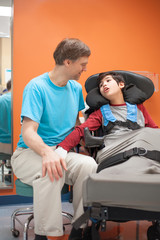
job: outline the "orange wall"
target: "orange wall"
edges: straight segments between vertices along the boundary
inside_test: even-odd
[[[160,0],[133,0],[135,1],[127,0],[66,0],[14,0],[14,23],[13,56],[13,109],[14,117],[13,121],[14,129],[14,150],[20,134],[20,113],[22,98],[22,94],[24,87],[30,79],[44,72],[52,69],[54,64],[52,53],[59,41],[66,37],[74,37],[79,38],[90,46],[92,53],[88,66],[88,71],[82,75],[80,82],[83,86],[87,77],[98,72],[110,70],[117,70],[148,71],[160,74],[160,67],[159,60],[160,50],[159,46],[160,40],[160,30],[159,26],[160,20]],[[160,92],[158,92],[145,104],[154,121],[160,126],[159,110]]]

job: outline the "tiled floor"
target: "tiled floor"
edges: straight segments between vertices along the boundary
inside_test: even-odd
[[[107,228],[106,232],[101,232],[101,239],[104,240],[147,240],[146,232],[151,223],[150,223],[146,221],[137,222],[133,221],[135,222],[120,223],[112,222],[108,222],[107,224]],[[23,238],[22,230],[23,230],[22,226],[18,223],[17,222],[16,227],[20,232],[20,234],[18,238],[13,237],[11,231],[10,232],[11,226],[11,216],[14,210],[18,208],[24,206],[19,206],[16,205],[12,206],[1,206],[0,209],[0,240],[22,240]],[[70,232],[71,227],[70,225],[65,227],[65,235],[62,237],[51,238],[49,239],[60,240],[67,240],[69,232]],[[62,205],[63,210],[69,212],[73,215],[73,211],[72,204],[64,202]],[[29,232],[28,236],[28,240],[33,240],[34,238],[34,234],[33,229],[30,229]],[[31,226],[33,226],[33,222],[31,222]],[[24,221],[24,217],[20,217],[23,219]],[[63,222],[66,222],[65,218]]]

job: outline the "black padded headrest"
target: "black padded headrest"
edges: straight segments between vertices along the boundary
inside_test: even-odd
[[[138,104],[142,103],[146,100],[151,97],[154,92],[154,85],[152,81],[148,78],[139,74],[134,73],[129,71],[117,70],[115,71],[108,71],[110,72],[114,72],[118,73],[122,75],[125,81],[125,83],[124,100],[130,103],[134,104]],[[88,94],[87,93],[86,101],[89,107],[93,109],[98,109],[103,105],[107,104],[109,101],[102,96],[99,91],[97,77],[98,79],[99,74],[94,74],[87,79],[85,83],[85,87]]]

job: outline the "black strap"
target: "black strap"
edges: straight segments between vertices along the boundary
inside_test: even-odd
[[[100,221],[108,220],[109,216],[108,215],[108,208],[104,206],[100,206],[102,205],[99,203],[92,202],[92,207],[88,207],[82,215],[73,223],[73,227],[76,229],[80,228],[81,225],[86,222],[90,219],[98,226],[98,223]],[[104,226],[100,226],[103,227],[104,229]],[[100,227],[96,228],[98,229]],[[94,218],[94,222],[93,220]]]
[[[112,129],[115,125],[116,125],[128,128],[129,129],[135,130],[140,128],[140,127],[137,122],[133,122],[127,119],[127,121],[125,122],[117,120],[114,122],[109,121],[107,126],[103,126],[104,135],[107,135]]]
[[[101,240],[99,232],[96,226],[97,226],[93,221],[92,223],[92,230],[91,228],[92,234],[92,240]]]
[[[101,171],[106,168],[122,163],[126,161],[131,157],[134,156],[142,156],[156,161],[160,162],[160,151],[155,151],[157,150],[150,151],[143,148],[139,148],[135,147],[136,148],[133,148],[124,152],[117,154],[112,157],[109,157],[99,164],[97,171],[97,173]]]
[[[91,208],[89,208],[73,223],[73,227],[76,229],[79,229],[81,225],[85,223],[87,221],[92,217]],[[92,221],[92,225],[90,231],[91,229],[91,234],[90,232],[92,240],[100,240],[99,230],[98,232],[98,230],[100,225]],[[84,239],[88,240],[85,238],[84,238]]]
[[[90,219],[91,213],[91,208],[88,208],[77,220],[73,223],[73,227],[76,229],[80,228],[80,226],[84,223],[89,219]]]

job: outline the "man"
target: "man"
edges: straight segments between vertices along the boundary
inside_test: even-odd
[[[7,89],[1,97],[0,95],[0,108],[1,112],[0,117],[0,152],[8,154],[11,154],[12,150],[11,141],[11,81],[10,79],[7,83]]]
[[[73,203],[74,213],[73,222],[83,213],[82,198],[82,183],[84,178],[89,174],[96,171],[97,166],[94,160],[90,157],[70,152],[64,160],[60,150],[56,150],[56,145],[62,141],[74,128],[79,111],[84,108],[84,104],[81,85],[73,80],[79,80],[82,72],[86,70],[90,53],[89,47],[81,41],[77,39],[65,39],[58,44],[54,54],[55,66],[53,70],[40,76],[30,81],[24,89],[21,117],[22,123],[22,133],[19,140],[17,149],[12,156],[12,165],[15,175],[23,182],[33,186],[34,192],[34,213],[35,235],[35,240],[46,240],[48,236],[59,236],[63,235],[63,226],[61,212],[61,190],[65,182],[73,186]],[[73,230],[70,239],[81,239],[81,230],[77,231],[78,237]]]

